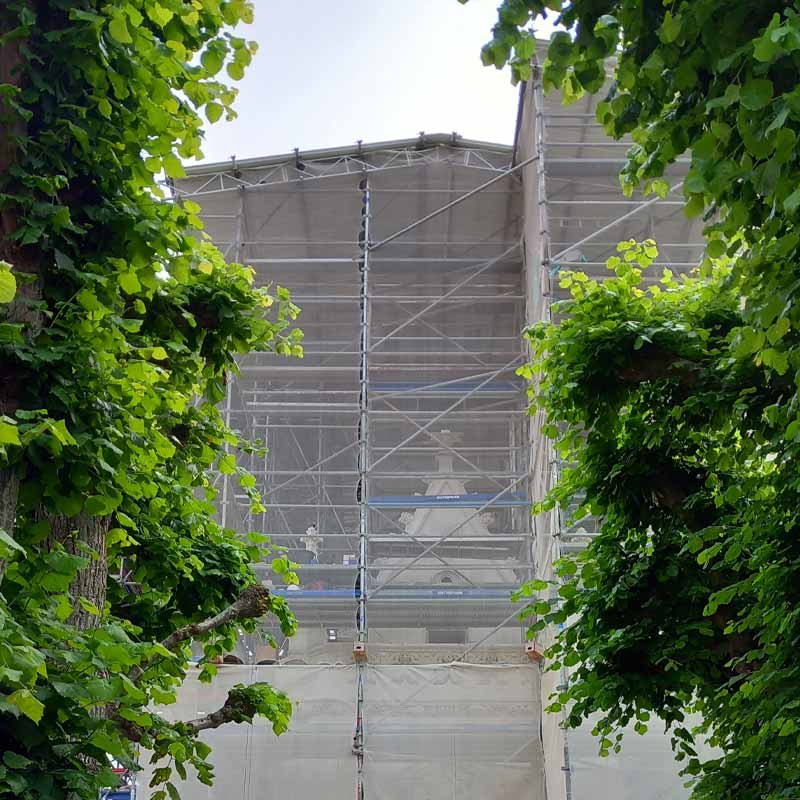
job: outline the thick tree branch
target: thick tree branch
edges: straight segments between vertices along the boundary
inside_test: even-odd
[[[232,689],[229,693],[224,704],[221,708],[202,717],[182,723],[190,727],[194,732],[198,732],[219,727],[230,722],[250,722],[257,713],[257,706],[240,690]]]
[[[161,642],[162,646],[171,651],[176,650],[180,644],[192,638],[206,634],[226,624],[240,620],[258,618],[268,612],[271,607],[271,596],[269,590],[261,584],[252,584],[244,589],[237,600],[217,615],[201,622],[191,624],[178,629]],[[257,712],[256,706],[248,696],[239,689],[231,689],[225,703],[220,709],[197,719],[181,723],[197,732],[218,727],[229,722],[241,722],[250,721]],[[115,712],[113,717],[126,737],[133,742],[140,742],[146,731],[142,727],[121,717]],[[152,658],[132,669],[129,678],[135,683],[156,659]]]
[[[241,620],[258,618],[267,613],[271,608],[271,596],[269,590],[261,584],[252,584],[244,589],[237,600],[218,614],[206,620],[179,628],[162,641],[161,645],[168,650],[175,651],[184,641],[201,636],[229,623]],[[133,682],[137,681],[141,676],[152,664],[155,659],[149,659],[131,670],[129,677]]]
[[[677,379],[681,385],[687,388],[694,386],[697,382],[700,365],[693,361],[664,350],[659,347],[651,346],[632,353],[626,366],[619,370],[618,376],[621,381],[634,384],[648,381],[670,379]]]
[[[234,621],[261,617],[271,609],[271,598],[269,590],[261,584],[253,584],[244,589],[236,601],[218,614],[204,621],[188,625],[175,631],[162,641],[162,645],[167,649],[173,651],[184,641],[203,635],[217,628]]]
[[[177,722],[173,724],[190,728],[191,733],[198,733],[204,730],[214,729],[231,722],[238,723],[251,722],[258,712],[257,705],[243,688],[232,688],[229,693],[223,706],[215,711],[193,720]],[[120,729],[129,740],[139,744],[147,732],[142,726],[122,718],[116,717]]]
[[[676,468],[671,464],[661,465],[654,474],[655,484],[653,488],[653,495],[660,506],[679,518],[692,530],[695,522],[685,507],[686,500],[700,488],[688,474]]]

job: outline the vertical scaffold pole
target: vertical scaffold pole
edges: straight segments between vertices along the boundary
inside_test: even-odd
[[[549,223],[549,216],[547,204],[546,169],[545,147],[546,139],[545,127],[544,98],[542,79],[542,67],[537,63],[533,64],[533,89],[535,106],[536,132],[537,177],[538,178],[537,197],[539,213],[540,277],[542,293],[545,299],[546,314],[549,321],[550,316],[551,286],[551,253]]]
[[[244,234],[245,218],[245,194],[243,186],[239,191],[239,202],[232,254],[232,259],[237,262],[241,259],[242,243]],[[222,498],[221,507],[221,524],[223,528],[227,527],[235,518],[233,514],[229,512],[229,508],[234,502],[234,493],[230,488],[229,474],[223,474]],[[232,372],[225,372],[226,384],[226,395],[224,413],[224,421],[227,428],[231,425],[232,400],[234,376]],[[224,448],[226,455],[230,450],[230,445],[226,443]]]
[[[367,575],[369,518],[368,497],[369,441],[369,394],[370,307],[369,296],[370,221],[370,196],[369,177],[365,174],[359,185],[362,201],[359,240],[360,258],[359,262],[360,284],[359,296],[360,304],[360,335],[359,339],[360,359],[359,381],[358,474],[357,499],[359,511],[359,542],[358,575],[355,587],[357,633],[356,638],[359,643],[366,643],[368,636],[367,605]],[[357,783],[357,800],[364,800],[363,769],[364,751],[363,704],[364,664],[361,659],[357,663],[357,711],[355,745],[358,772]]]
[[[549,211],[547,203],[546,168],[546,121],[541,64],[533,63],[533,89],[536,114],[536,150],[539,157],[537,165],[541,278],[541,286],[544,302],[544,313],[546,321],[552,321],[553,285],[558,282],[553,280],[553,268],[551,246],[551,233],[549,229]],[[564,738],[562,771],[564,776],[564,788],[566,800],[572,800],[570,756],[566,725],[566,712],[562,710],[562,726]],[[561,512],[557,508],[553,515],[554,521],[550,524],[556,528],[550,534],[556,536],[555,544],[557,551],[550,556],[560,557]],[[553,448],[549,446],[553,467],[550,479],[550,488],[559,480],[560,464]],[[566,668],[562,665],[560,678],[562,684],[566,684],[567,680]]]

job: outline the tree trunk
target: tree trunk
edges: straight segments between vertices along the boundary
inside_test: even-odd
[[[0,529],[13,536],[19,485],[19,480],[13,469],[0,469]],[[2,582],[6,565],[4,559],[0,559],[0,585]]]
[[[21,246],[11,238],[18,228],[18,215],[14,203],[6,201],[0,213],[0,259],[9,262],[16,272],[33,276],[33,280],[19,284],[16,299],[6,307],[3,315],[8,322],[24,325],[26,339],[31,342],[41,331],[43,320],[38,304],[42,297],[41,272],[41,253],[29,247]],[[11,175],[11,168],[17,160],[17,139],[27,134],[25,120],[14,112],[4,97],[0,94],[0,191],[9,194],[15,193]],[[0,83],[23,88],[24,82],[23,41],[15,38],[5,41],[1,37],[18,26],[17,13],[4,14],[0,10]],[[20,483],[19,475],[12,465],[12,469],[0,469],[0,527],[12,537],[15,525],[17,500]],[[20,405],[22,388],[26,384],[18,363],[0,364],[0,414],[13,414]],[[0,584],[5,570],[5,562],[0,559]]]
[[[100,620],[98,616],[84,609],[78,601],[81,597],[92,603],[101,611],[105,603],[108,577],[108,568],[106,548],[106,537],[110,527],[110,517],[97,517],[82,514],[75,518],[55,517],[46,517],[51,527],[50,542],[61,544],[67,552],[90,559],[86,567],[79,572],[70,589],[75,604],[73,612],[67,622],[79,630],[85,630],[99,626]]]

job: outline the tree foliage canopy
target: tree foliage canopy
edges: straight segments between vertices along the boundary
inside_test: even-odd
[[[561,281],[572,297],[556,309],[563,321],[531,329],[534,407],[545,410],[557,451],[569,466],[544,506],[576,504],[602,519],[601,534],[578,560],[561,562],[560,604],[551,610],[539,600],[527,611],[543,615],[532,627],[571,621],[549,652],[554,664],[571,667],[571,681],[550,708],[566,706],[572,726],[594,713],[603,753],[616,746],[619,728],[632,721],[641,732],[652,712],[671,724],[674,744],[696,782],[694,799],[800,797],[800,484],[796,473],[800,448],[800,166],[796,141],[800,123],[800,6],[795,2],[707,0],[505,0],[483,57],[486,64],[511,65],[515,79],[530,79],[534,40],[528,24],[551,13],[566,30],[553,35],[543,70],[544,86],[561,90],[565,100],[603,89],[596,116],[611,136],[633,138],[621,179],[623,189],[666,194],[665,168],[687,151],[692,160],[683,185],[687,215],[705,215],[708,254],[691,277],[643,286],[642,273],[656,253],[655,243],[624,242],[609,264],[616,276],[601,283],[563,272]],[[723,755],[700,763],[686,717],[690,710],[702,714],[703,728]],[[528,596],[545,588],[534,582],[520,593]]]
[[[170,724],[148,710],[154,703],[169,703],[186,673],[189,640],[203,640],[208,660],[233,647],[239,626],[251,630],[255,619],[270,611],[289,635],[296,623],[284,603],[257,584],[250,564],[272,548],[263,536],[241,539],[215,522],[213,470],[237,480],[256,513],[264,509],[253,478],[236,467],[234,452],[251,446],[228,428],[217,409],[237,355],[256,349],[301,356],[300,331],[289,329],[298,311],[283,288],[254,287],[252,270],[225,261],[202,235],[198,205],[166,201],[158,176],[183,176],[181,160],[200,156],[203,123],[231,115],[236,92],[218,78],[223,68],[231,79],[240,79],[256,47],[233,33],[233,25],[252,19],[252,5],[244,0],[6,0],[0,12],[0,564],[0,795],[27,798],[97,797],[98,787],[112,785],[108,754],[133,765],[139,744],[156,752],[158,785],[192,765],[210,783],[209,748],[196,738],[200,730],[265,714],[277,732],[285,730],[291,709],[288,699],[265,684],[236,688],[222,709],[198,720]],[[175,796],[175,787],[166,783],[153,797]],[[287,571],[286,558],[275,559],[276,569]]]

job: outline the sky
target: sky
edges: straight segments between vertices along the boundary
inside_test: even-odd
[[[259,42],[259,51],[238,87],[237,120],[208,126],[204,152],[206,161],[227,161],[233,154],[239,159],[318,148],[414,137],[421,131],[428,133],[456,132],[466,138],[512,144],[519,91],[510,84],[510,71],[484,67],[480,61],[480,48],[489,38],[499,0],[471,0],[465,6],[454,0],[255,0],[256,19],[253,25],[239,27],[238,34]]]

